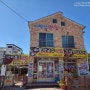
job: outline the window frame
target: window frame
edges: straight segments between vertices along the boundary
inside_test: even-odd
[[[61,26],[66,26],[66,23],[63,21],[61,21]]]
[[[52,21],[53,23],[57,23],[57,19],[54,18]]]
[[[42,33],[39,33],[39,47],[54,47],[54,34],[52,33],[44,33],[46,35],[45,44],[46,45],[41,44],[40,46],[40,44],[43,40],[43,38],[41,42],[40,40],[40,34],[44,34]],[[49,39],[48,36],[49,35],[51,34],[51,37],[53,37]]]
[[[74,37],[75,36],[67,36],[63,35],[62,38],[62,47],[65,48],[75,48]],[[71,41],[70,39],[71,37]]]

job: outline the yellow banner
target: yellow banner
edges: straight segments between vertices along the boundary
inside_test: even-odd
[[[13,63],[13,65],[23,65],[23,64],[22,60],[14,60]]]
[[[76,49],[72,49],[72,50],[74,54],[73,53],[73,58],[87,58],[88,56],[88,55],[87,51],[83,50]]]
[[[19,60],[13,59],[13,61],[8,65],[28,65],[29,63],[29,55],[23,54],[19,55],[20,57],[20,59]]]
[[[54,57],[64,57],[64,52],[63,48],[54,48],[54,51],[50,52],[49,51],[47,52],[44,51],[43,53],[43,51],[41,52],[36,53],[36,56],[41,56]]]

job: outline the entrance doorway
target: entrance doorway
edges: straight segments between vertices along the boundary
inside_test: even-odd
[[[54,81],[54,76],[55,78],[54,73],[54,61],[38,61],[38,73],[37,78],[38,76],[38,81],[45,82],[50,82]]]

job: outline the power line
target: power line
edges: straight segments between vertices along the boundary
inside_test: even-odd
[[[10,7],[4,2],[0,0],[0,2],[13,12],[22,19],[26,22],[28,22],[27,19],[26,19],[21,15],[14,10]]]

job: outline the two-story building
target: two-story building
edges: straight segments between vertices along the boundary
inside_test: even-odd
[[[73,77],[79,75],[86,75],[87,73],[87,53],[85,49],[83,35],[83,31],[85,27],[85,26],[82,25],[65,17],[62,12],[58,12],[53,14],[37,20],[33,21],[29,21],[28,23],[30,31],[30,63],[28,69],[28,82],[54,82],[56,77],[60,77],[69,75]]]

